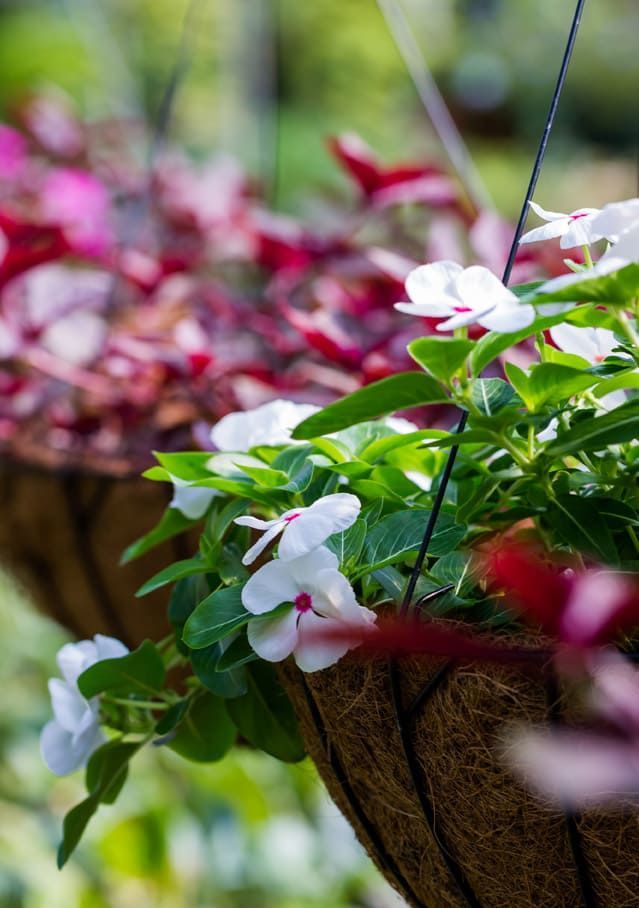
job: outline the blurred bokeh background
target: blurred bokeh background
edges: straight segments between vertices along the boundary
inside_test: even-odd
[[[276,202],[283,210],[300,211],[315,192],[345,189],[323,145],[326,135],[355,130],[390,160],[442,154],[375,0],[154,0],[0,0],[0,117],[8,120],[27,92],[53,86],[67,93],[89,120],[115,115],[155,120],[173,66],[183,59],[169,137],[201,158],[215,151],[230,152],[274,188]],[[4,642],[0,667],[0,907],[5,908],[125,908],[136,905],[236,908],[388,908],[396,903],[317,784],[311,764],[288,769],[261,755],[240,752],[217,767],[189,768],[174,755],[147,753],[137,761],[124,804],[103,811],[77,856],[61,875],[55,870],[55,848],[64,811],[81,796],[81,778],[54,781],[40,763],[37,740],[49,711],[46,682],[65,634],[36,613],[23,593],[5,577],[0,584],[0,636]],[[501,212],[514,217],[523,192],[574,6],[569,0],[403,0],[416,39],[466,139],[487,188]],[[635,0],[590,0],[537,198],[545,205],[562,211],[636,194],[639,87],[639,8]]]

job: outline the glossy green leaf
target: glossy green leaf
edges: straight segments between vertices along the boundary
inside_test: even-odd
[[[78,687],[83,696],[88,699],[104,692],[119,696],[124,696],[130,694],[155,693],[161,690],[164,684],[165,670],[162,658],[155,644],[147,639],[137,649],[125,656],[100,661],[85,670],[78,678]]]
[[[369,533],[365,545],[366,561],[377,569],[403,560],[420,549],[427,523],[431,512],[423,509],[414,509],[396,512],[378,522]],[[467,528],[463,525],[456,524],[453,517],[447,513],[441,513],[428,549],[428,554],[432,556],[442,556],[455,549],[465,536]]]
[[[274,667],[262,661],[257,661],[247,666],[248,692],[242,697],[227,701],[226,708],[242,736],[255,746],[286,762],[299,762],[305,755],[304,745],[300,735],[294,711],[288,697],[279,682]]]
[[[566,314],[557,314],[557,315],[538,318],[529,326],[517,332],[505,333],[489,332],[476,342],[475,346],[470,356],[470,362],[473,375],[478,377],[484,369],[502,353],[524,340],[534,335],[566,320]]]
[[[619,559],[613,538],[607,522],[601,519],[598,510],[597,500],[573,495],[561,495],[551,504],[546,516],[547,521],[565,542],[579,551],[610,565],[617,564]]]
[[[194,698],[186,715],[178,727],[175,736],[168,742],[168,747],[189,761],[206,763],[221,760],[232,746],[236,738],[236,731],[225,707],[225,701],[209,692],[205,692]]]
[[[574,424],[569,430],[560,432],[556,438],[546,447],[546,453],[554,457],[561,456],[582,450],[589,451],[601,450],[609,445],[635,440],[639,435],[639,400],[633,400],[601,416],[580,421]]]
[[[586,277],[578,282],[550,292],[543,293],[541,287],[525,300],[536,305],[554,302],[589,302],[599,304],[625,304],[639,296],[639,264],[633,263],[611,274],[593,277]]]
[[[338,557],[340,565],[346,564],[349,560],[358,558],[363,547],[367,531],[366,521],[360,518],[350,527],[344,531],[333,535],[328,538],[324,544],[329,549]]]
[[[243,585],[238,584],[231,587],[225,587],[210,594],[198,605],[185,624],[183,635],[184,642],[192,649],[199,649],[210,646],[246,624],[253,616],[243,608],[241,596]]]
[[[453,376],[467,360],[474,346],[474,342],[466,339],[443,337],[423,337],[411,342],[408,346],[408,351],[411,357],[434,378],[447,384]]]
[[[477,379],[473,384],[472,391],[472,400],[483,414],[490,416],[517,400],[514,388],[502,379],[496,378]]]
[[[108,804],[113,803],[126,780],[129,760],[140,747],[139,743],[128,743],[118,740],[109,742],[94,752],[88,763],[86,773],[86,784],[89,796],[69,811],[64,820],[63,827],[63,838],[58,850],[57,863],[60,869],[64,866],[79,843],[90,820],[97,810],[101,803]]]
[[[430,403],[446,402],[447,396],[439,384],[432,377],[416,372],[408,372],[398,374],[369,385],[327,407],[303,421],[293,432],[293,439],[307,439],[332,433],[357,423],[370,420],[402,410]]]
[[[181,512],[174,508],[168,507],[157,525],[145,535],[127,547],[120,559],[121,564],[130,563],[163,542],[185,531],[197,522],[185,517]]]
[[[185,578],[210,571],[210,569],[206,562],[198,555],[198,556],[173,563],[160,571],[142,585],[135,594],[137,598],[141,598],[156,590]]]
[[[194,673],[204,686],[215,695],[226,699],[244,695],[247,690],[246,674],[241,666],[230,667],[222,671],[218,670],[219,663],[225,651],[225,645],[230,638],[225,639],[204,648],[191,651],[191,662]]]

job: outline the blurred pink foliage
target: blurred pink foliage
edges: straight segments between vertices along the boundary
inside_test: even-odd
[[[159,155],[151,171],[142,163],[148,142],[139,124],[128,122],[82,123],[63,98],[43,95],[32,98],[16,112],[21,129],[0,125],[0,440],[15,453],[45,449],[67,454],[122,458],[138,468],[153,447],[189,446],[198,423],[278,397],[324,403],[367,382],[413,366],[406,353],[406,342],[431,326],[417,321],[411,324],[392,308],[403,295],[403,281],[410,268],[434,255],[478,261],[498,270],[505,261],[512,231],[495,213],[473,211],[458,183],[440,166],[431,162],[384,166],[361,140],[351,135],[330,140],[330,149],[355,189],[350,201],[329,198],[311,224],[269,210],[256,186],[232,159],[216,158],[197,166],[174,148]],[[515,277],[520,281],[561,264],[543,261],[544,249],[523,252]]]

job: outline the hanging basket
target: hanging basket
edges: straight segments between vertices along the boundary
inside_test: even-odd
[[[27,586],[39,607],[80,639],[100,633],[116,636],[132,648],[148,637],[158,640],[167,633],[166,596],[162,590],[138,600],[134,593],[147,579],[169,563],[188,555],[188,541],[181,537],[167,542],[125,567],[118,565],[124,549],[159,520],[167,506],[167,489],[163,484],[148,482],[139,476],[142,465],[106,461],[70,462],[66,456],[62,464],[52,453],[20,452],[21,457],[4,455],[0,463],[0,561]]]
[[[628,908],[639,904],[639,817],[636,811],[613,814],[592,811],[581,817],[569,817],[545,808],[510,775],[499,756],[500,736],[510,722],[541,723],[558,711],[557,697],[540,676],[518,668],[476,664],[453,667],[434,659],[406,659],[394,664],[347,659],[328,670],[304,676],[292,663],[282,669],[282,680],[296,709],[307,748],[331,794],[383,875],[413,908],[609,908]]]

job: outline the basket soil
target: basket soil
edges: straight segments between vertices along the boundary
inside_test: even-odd
[[[78,637],[89,637],[97,633],[113,634],[132,648],[148,637],[158,639],[168,632],[165,590],[137,600],[134,592],[156,572],[177,558],[188,557],[188,542],[182,539],[171,540],[129,565],[120,567],[119,560],[126,546],[148,531],[160,518],[167,504],[167,486],[141,479],[139,467],[121,462],[66,463],[64,470],[51,458],[21,458],[5,455],[0,464],[0,560],[26,587],[42,610]]]
[[[413,908],[628,908],[639,905],[639,811],[629,809],[613,814],[592,811],[574,819],[540,805],[503,766],[498,753],[500,738],[509,722],[542,723],[562,708],[555,694],[538,674],[509,666],[459,665],[452,669],[435,659],[405,659],[393,665],[347,658],[330,670],[303,676],[292,663],[284,665],[280,675],[296,709],[307,747],[328,789],[380,870]]]

